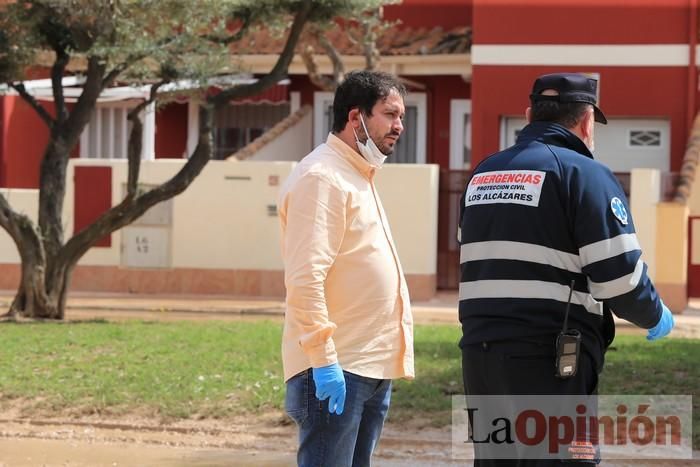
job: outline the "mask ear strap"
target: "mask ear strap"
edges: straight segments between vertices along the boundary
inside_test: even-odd
[[[370,137],[366,127],[365,124],[364,120],[362,116],[362,114],[360,111],[360,117],[363,128],[366,134],[368,139]]]
[[[353,131],[356,141],[359,143],[359,139],[355,129],[352,127],[351,127]]]

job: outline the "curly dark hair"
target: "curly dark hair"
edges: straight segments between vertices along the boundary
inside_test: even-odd
[[[580,121],[591,106],[590,104],[578,102],[566,103],[557,102],[557,101],[544,100],[535,102],[531,105],[531,121],[541,121],[557,123],[568,129],[573,128]]]
[[[406,89],[396,76],[389,73],[377,71],[362,70],[349,72],[336,90],[333,105],[333,120],[332,131],[336,133],[341,132],[345,127],[348,121],[348,112],[354,108],[359,108],[365,115],[370,116],[374,106],[379,100],[387,97],[394,88],[402,98],[406,96]]]

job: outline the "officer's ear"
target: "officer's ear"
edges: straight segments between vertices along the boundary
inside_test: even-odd
[[[581,121],[581,131],[585,141],[586,138],[591,138],[593,134],[595,122],[593,109],[591,109],[585,113]]]
[[[531,123],[531,107],[527,107],[525,112],[525,116],[528,124]]]

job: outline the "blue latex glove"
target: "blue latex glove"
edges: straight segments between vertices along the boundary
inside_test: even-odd
[[[648,330],[647,340],[652,341],[662,338],[670,333],[674,325],[674,320],[672,314],[665,304],[662,303],[662,314],[660,319],[658,323],[652,328]]]
[[[334,363],[327,366],[318,368],[313,368],[312,372],[314,381],[316,388],[316,398],[323,400],[330,398],[328,406],[329,412],[339,415],[343,413],[346,395],[346,385],[342,369],[338,363]]]

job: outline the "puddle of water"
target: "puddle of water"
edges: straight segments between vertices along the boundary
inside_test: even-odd
[[[206,449],[115,443],[94,443],[71,440],[37,439],[27,438],[15,439],[0,439],[0,466],[5,467],[65,466],[72,467],[109,467],[132,466],[165,467],[226,467],[230,466],[251,467],[291,467],[296,464],[293,453],[248,453],[235,450]]]

